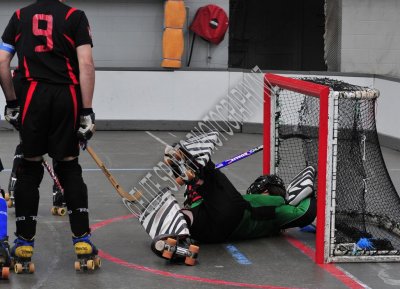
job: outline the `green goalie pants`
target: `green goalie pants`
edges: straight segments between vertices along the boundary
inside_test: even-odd
[[[220,170],[216,170],[214,165],[210,160],[202,172],[201,177],[205,183],[199,187],[197,191],[203,198],[202,202],[191,209],[193,216],[193,223],[189,229],[193,238],[204,243],[210,243],[223,242],[232,239],[247,239],[274,235],[282,230],[290,227],[305,226],[311,223],[314,219],[316,215],[316,203],[314,198],[307,198],[302,201],[296,206],[286,205],[284,198],[279,196],[257,195],[241,195],[225,175]]]
[[[241,221],[230,237],[229,239],[246,239],[270,236],[278,234],[281,230],[294,227],[302,227],[312,223],[316,216],[316,199],[313,197],[304,198],[297,206],[287,205],[282,197],[278,196],[260,195],[245,195],[244,197],[250,204],[254,208],[258,208],[264,206],[271,206],[275,207],[275,218],[267,219],[254,218],[251,213],[251,210],[246,210]]]

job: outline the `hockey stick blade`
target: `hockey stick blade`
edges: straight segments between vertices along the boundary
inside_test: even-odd
[[[261,145],[259,146],[249,150],[246,152],[229,159],[217,164],[216,164],[215,168],[217,169],[220,169],[232,164],[238,161],[248,157],[262,150],[263,150],[263,145]]]
[[[119,184],[114,177],[109,171],[101,160],[90,146],[86,146],[86,150],[90,155],[104,174],[115,189],[120,196],[125,199],[131,202],[133,202],[137,201],[141,198],[141,194],[140,192],[136,192],[132,195],[126,192]]]

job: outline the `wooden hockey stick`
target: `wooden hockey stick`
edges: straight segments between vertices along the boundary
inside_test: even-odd
[[[120,196],[125,199],[131,202],[133,202],[138,201],[141,197],[142,194],[140,192],[136,192],[132,195],[126,192],[119,184],[114,177],[109,171],[101,160],[90,146],[87,146],[86,149],[98,166],[102,171]]]

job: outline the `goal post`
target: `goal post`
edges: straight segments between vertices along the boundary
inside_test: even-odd
[[[287,184],[304,166],[313,165],[317,170],[316,192],[317,202],[317,223],[315,259],[316,263],[341,262],[386,261],[400,261],[400,199],[390,179],[381,153],[375,125],[375,102],[380,93],[375,89],[358,86],[327,78],[308,78],[298,79],[272,74],[264,74],[264,140],[263,173],[277,173]]]
[[[324,253],[323,255],[324,242],[325,212],[325,201],[322,200],[325,198],[326,178],[326,169],[328,137],[328,116],[327,118],[329,107],[328,103],[329,91],[329,87],[300,80],[284,77],[274,74],[265,74],[265,87],[264,91],[265,95],[264,101],[264,147],[263,174],[272,173],[275,169],[275,159],[271,157],[271,153],[274,149],[276,138],[275,133],[271,134],[275,129],[275,124],[272,115],[276,110],[275,103],[275,95],[273,92],[274,87],[290,90],[302,94],[309,95],[320,99],[320,112],[319,135],[324,137],[319,137],[319,148],[325,148],[318,151],[318,189],[317,194],[318,198],[317,209],[317,220],[316,245],[316,254],[315,258],[317,263],[323,263]]]

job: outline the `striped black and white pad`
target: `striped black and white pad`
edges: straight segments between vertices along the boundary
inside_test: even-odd
[[[304,169],[297,175],[294,178],[289,184],[286,190],[286,200],[288,204],[296,206],[305,198],[312,194],[314,190],[314,185],[316,173],[315,167],[309,166]]]
[[[183,215],[180,211],[179,205],[175,197],[168,188],[164,188],[146,207],[146,209],[140,214],[139,219],[140,222],[152,239],[161,234],[190,235],[186,221]]]
[[[215,145],[218,139],[219,133],[217,132],[210,132],[208,133],[202,134],[188,139],[180,141],[180,144],[183,148],[185,150],[192,155],[198,164],[203,167],[207,164],[214,149],[215,149]]]

